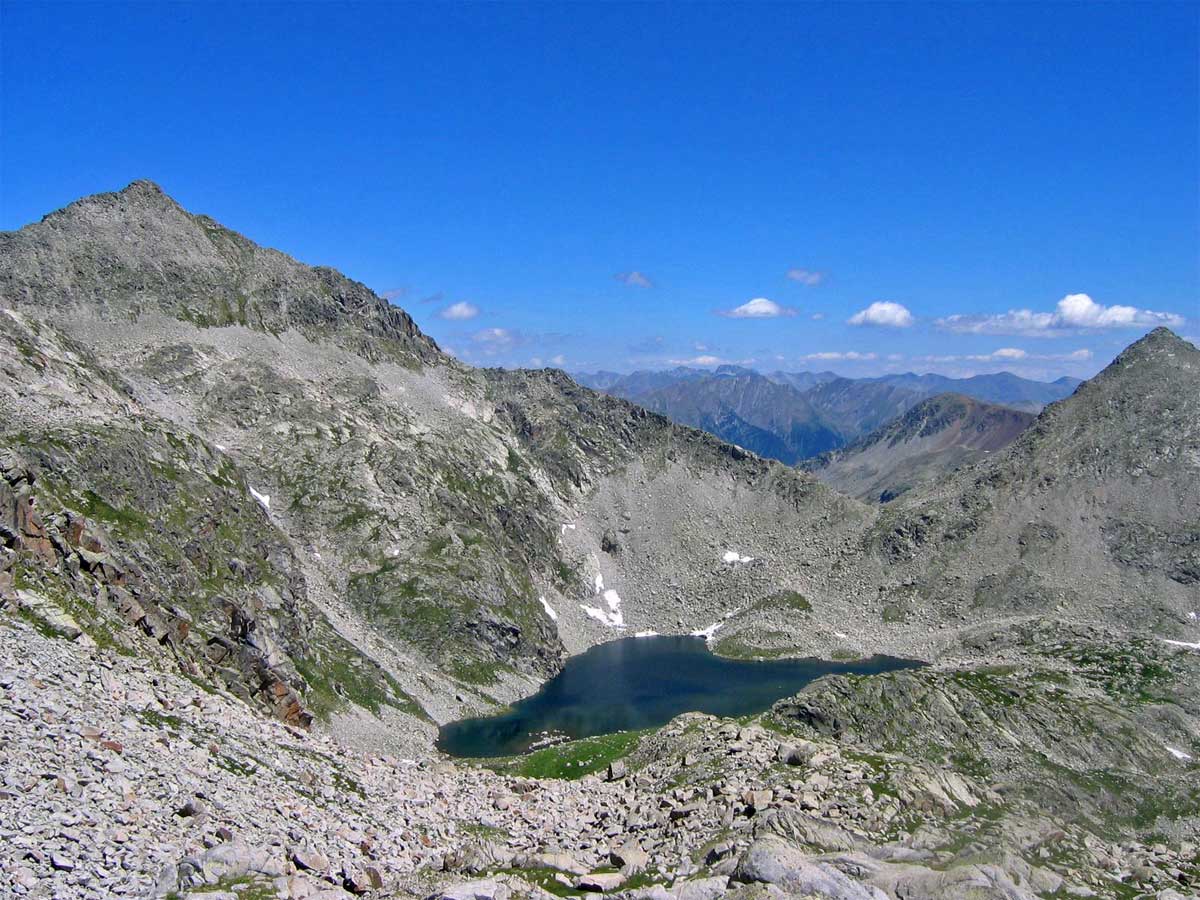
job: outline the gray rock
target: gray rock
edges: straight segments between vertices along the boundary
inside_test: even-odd
[[[577,879],[575,883],[576,889],[587,892],[596,892],[607,893],[618,889],[627,878],[621,873],[590,873]]]
[[[635,842],[631,841],[610,850],[609,858],[612,864],[620,868],[625,875],[629,876],[641,873],[646,869],[649,863],[649,855]]]
[[[763,882],[780,886],[790,893],[836,900],[886,900],[886,895],[877,888],[855,882],[832,866],[812,860],[799,850],[773,835],[766,835],[755,840],[742,855],[732,877],[737,882]]]
[[[432,895],[430,900],[508,900],[511,892],[508,886],[494,879],[485,879],[456,884],[446,888]]]

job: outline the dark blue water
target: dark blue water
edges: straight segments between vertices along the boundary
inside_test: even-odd
[[[872,674],[918,666],[919,662],[882,656],[848,662],[802,659],[755,661],[729,659],[712,655],[702,637],[648,637],[624,639],[599,645],[567,661],[563,670],[536,694],[517,703],[502,715],[457,721],[441,727],[437,746],[448,754],[463,757],[507,756],[527,751],[533,741],[548,732],[575,738],[661,726],[683,712],[696,711],[722,716],[740,716],[762,712],[778,699],[794,694],[811,681],[830,673]]]

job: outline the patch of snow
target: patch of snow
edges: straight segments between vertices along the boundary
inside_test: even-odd
[[[604,590],[602,596],[607,608],[590,606],[583,604],[579,604],[585,613],[608,627],[623,628],[625,624],[621,607],[622,600],[614,589]]]
[[[727,550],[722,557],[723,562],[732,564],[733,563],[747,563],[752,562],[754,558],[749,556],[744,556],[733,550]]]
[[[538,597],[546,613],[552,621],[557,621],[558,615],[554,609],[550,606],[544,597]]]
[[[621,607],[622,600],[614,589],[605,589],[603,575],[598,572],[594,580],[594,587],[597,600],[602,599],[607,609],[600,605],[594,606],[580,604],[581,608],[591,617],[610,627],[619,628],[625,628],[625,623]]]
[[[313,558],[317,560],[321,560],[321,556],[319,552],[315,551],[313,551]]]
[[[1167,639],[1159,639],[1168,645],[1180,647],[1188,649],[1200,651],[1200,642],[1192,643]]]
[[[576,523],[563,523],[561,526],[561,534],[565,535],[568,530],[572,531],[576,529]]]
[[[610,611],[610,617],[613,621],[613,624],[618,627],[624,627],[623,613],[621,611],[621,599],[615,590],[609,589],[604,592],[604,597]]]
[[[848,634],[838,631],[833,631],[834,636],[840,639],[848,639]]]
[[[253,497],[265,510],[269,511],[270,507],[270,496],[259,492],[252,487],[248,488]]]
[[[1197,620],[1200,616],[1196,611],[1189,612],[1189,619],[1193,620],[1193,621]]]
[[[725,624],[727,620],[721,620],[705,628],[692,631],[690,636],[701,637],[707,641],[711,641],[719,629]]]
[[[580,608],[589,616],[605,625],[609,625],[608,617],[606,612],[599,608],[580,603]]]
[[[220,444],[214,444],[215,448],[222,452],[225,452],[227,448],[224,445]]]
[[[1193,758],[1191,755],[1183,751],[1177,749],[1167,745],[1166,748],[1171,755],[1182,761],[1189,761]]]
[[[658,631],[650,630],[638,631],[633,637],[640,638],[654,637],[659,635]]]

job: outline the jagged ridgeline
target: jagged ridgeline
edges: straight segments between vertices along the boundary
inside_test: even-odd
[[[727,545],[751,548],[779,532],[800,552],[768,580],[786,581],[804,558],[827,569],[823,548],[844,529],[861,530],[865,511],[805,478],[621,401],[582,389],[558,371],[506,372],[471,369],[444,355],[404,312],[331,269],[309,267],[184,209],[147,181],[87,198],[0,239],[0,326],[5,584],[30,615],[74,620],[87,634],[129,650],[153,644],[199,678],[214,679],[296,721],[352,703],[377,713],[383,707],[444,717],[487,696],[508,699],[554,671],[564,654],[616,634],[580,609],[594,602],[598,575],[627,599],[626,621],[648,627],[699,627],[724,612],[729,585],[712,576]]]

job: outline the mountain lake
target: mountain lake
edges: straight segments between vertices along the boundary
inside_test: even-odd
[[[794,694],[810,682],[826,674],[874,674],[924,665],[918,661],[879,656],[844,662],[815,659],[742,660],[713,655],[701,637],[653,636],[626,638],[598,645],[567,661],[562,671],[533,695],[512,705],[502,714],[447,723],[440,729],[437,747],[456,757],[491,757],[513,755],[566,738],[572,739],[662,726],[680,713],[696,711],[729,718],[763,712],[777,700]]]

